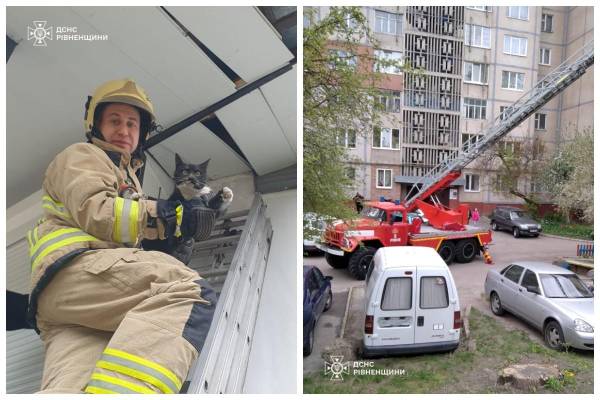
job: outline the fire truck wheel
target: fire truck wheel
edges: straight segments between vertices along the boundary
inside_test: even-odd
[[[455,246],[453,242],[448,241],[444,241],[440,246],[438,250],[438,252],[446,264],[448,265],[453,261],[455,253]]]
[[[372,247],[359,247],[350,258],[348,265],[349,272],[355,279],[360,280],[364,280],[370,263],[377,249]]]
[[[459,241],[456,249],[456,261],[460,263],[466,263],[470,262],[474,259],[478,252],[475,242],[471,239],[464,239]]]
[[[348,260],[347,257],[343,256],[338,256],[327,253],[325,255],[326,262],[333,268],[336,269],[341,269],[346,268],[348,264]]]

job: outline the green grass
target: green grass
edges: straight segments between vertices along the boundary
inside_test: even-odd
[[[496,385],[497,373],[503,368],[511,364],[522,362],[535,362],[557,364],[564,373],[564,378],[547,384],[537,389],[536,393],[593,393],[593,357],[585,353],[577,352],[556,352],[533,341],[521,330],[506,330],[503,324],[473,308],[469,319],[471,331],[471,338],[476,344],[476,350],[471,352],[464,343],[454,353],[447,353],[374,359],[374,368],[379,369],[399,368],[405,370],[406,376],[385,376],[377,375],[353,376],[350,368],[351,375],[345,375],[343,383],[331,381],[322,371],[306,375],[304,379],[304,393],[518,393],[517,389]]]
[[[587,240],[593,240],[593,225],[583,224],[567,224],[562,222],[542,220],[541,222],[542,228],[542,232],[548,234],[572,238]]]

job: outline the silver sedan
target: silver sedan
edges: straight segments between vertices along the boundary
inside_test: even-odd
[[[593,350],[593,327],[594,321],[593,294],[576,274],[568,270],[543,262],[524,261],[513,263],[499,271],[489,270],[485,283],[485,296],[489,298],[492,312],[497,315],[502,315],[505,310],[527,321],[543,333],[545,342],[550,348],[558,350],[568,347],[586,350]]]

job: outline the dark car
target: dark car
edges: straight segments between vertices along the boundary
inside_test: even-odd
[[[303,270],[303,279],[304,283],[303,288],[303,350],[304,356],[309,355],[312,351],[314,343],[314,330],[317,322],[322,313],[331,308],[332,303],[331,276],[324,276],[317,267],[304,265]]]
[[[522,235],[538,237],[542,229],[541,225],[529,216],[522,210],[514,207],[513,207],[496,207],[492,213],[490,220],[492,230],[496,231],[501,230],[507,230],[511,232],[516,239]]]

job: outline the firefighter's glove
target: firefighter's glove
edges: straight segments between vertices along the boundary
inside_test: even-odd
[[[206,202],[202,199],[193,199],[188,201],[183,201],[183,220],[181,226],[181,231],[185,239],[191,237],[197,240],[204,240],[209,237],[215,223],[215,211],[206,207]]]
[[[184,207],[179,201],[157,200],[157,215],[159,222],[158,224],[159,238],[164,239],[181,236],[181,228],[184,212]]]

